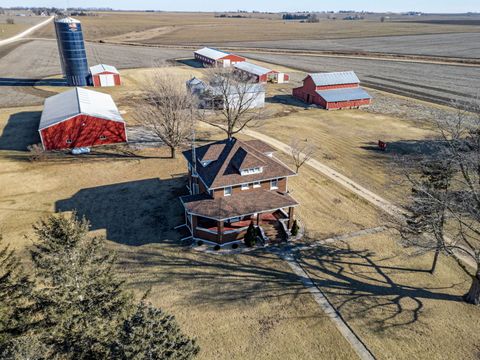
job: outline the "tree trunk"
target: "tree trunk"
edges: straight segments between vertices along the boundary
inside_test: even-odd
[[[472,277],[472,283],[470,289],[467,294],[464,295],[464,300],[468,303],[476,305],[480,305],[480,263],[477,263],[477,270],[475,276]]]
[[[171,158],[174,159],[176,158],[176,148],[174,147],[170,147],[171,153]]]

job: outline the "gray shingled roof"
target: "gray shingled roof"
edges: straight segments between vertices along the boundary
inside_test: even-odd
[[[318,73],[309,74],[316,86],[323,86],[336,85],[347,84],[360,83],[359,79],[356,75],[354,71],[347,71],[345,72]]]
[[[354,88],[349,88],[326,90],[320,90],[315,92],[328,102],[335,102],[357,100],[365,99],[369,99],[373,98],[361,87]]]
[[[248,62],[244,61],[246,62],[240,62],[235,64],[234,67],[240,70],[259,76],[272,72],[273,70]]]

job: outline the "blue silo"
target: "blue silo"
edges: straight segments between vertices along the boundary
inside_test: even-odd
[[[89,70],[85,48],[82,30],[80,21],[77,20],[70,17],[55,18],[55,28],[60,58],[63,74],[66,79],[69,86],[85,86],[89,85]]]

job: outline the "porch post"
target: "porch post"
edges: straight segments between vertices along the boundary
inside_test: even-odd
[[[222,243],[223,234],[224,230],[224,221],[218,221],[217,228],[217,241],[218,243]]]
[[[293,225],[294,217],[294,207],[289,207],[288,216],[289,216],[288,225],[288,229],[291,229]]]
[[[260,217],[260,213],[257,213],[257,222],[256,220],[257,224],[255,225],[260,226],[260,219],[261,221]]]

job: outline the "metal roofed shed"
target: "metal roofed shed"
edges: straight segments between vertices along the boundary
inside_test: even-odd
[[[372,98],[365,90],[360,87],[354,88],[349,88],[329,90],[322,90],[316,91],[320,96],[328,102],[333,102],[350,101],[362,99],[370,99]]]
[[[101,64],[90,67],[91,80],[93,87],[102,87],[117,86],[121,85],[121,79],[120,75],[118,71],[114,66],[104,64]]]
[[[360,81],[355,72],[351,71],[347,71],[345,72],[341,72],[319,73],[309,74],[316,86],[342,85],[345,84],[359,84]]]
[[[289,81],[289,77],[288,74],[283,73],[254,64],[246,61],[245,62],[241,62],[234,65],[235,69],[238,71],[248,75],[255,81],[259,83],[265,83],[269,82],[276,83],[285,83]]]
[[[92,146],[106,144],[127,142],[125,123],[118,109],[110,95],[81,88],[75,88],[46,99],[39,126],[39,131],[44,149],[49,150]]]
[[[229,67],[238,63],[246,60],[245,58],[234,54],[231,54],[212,48],[205,47],[194,52],[194,59],[206,66],[210,66]]]

